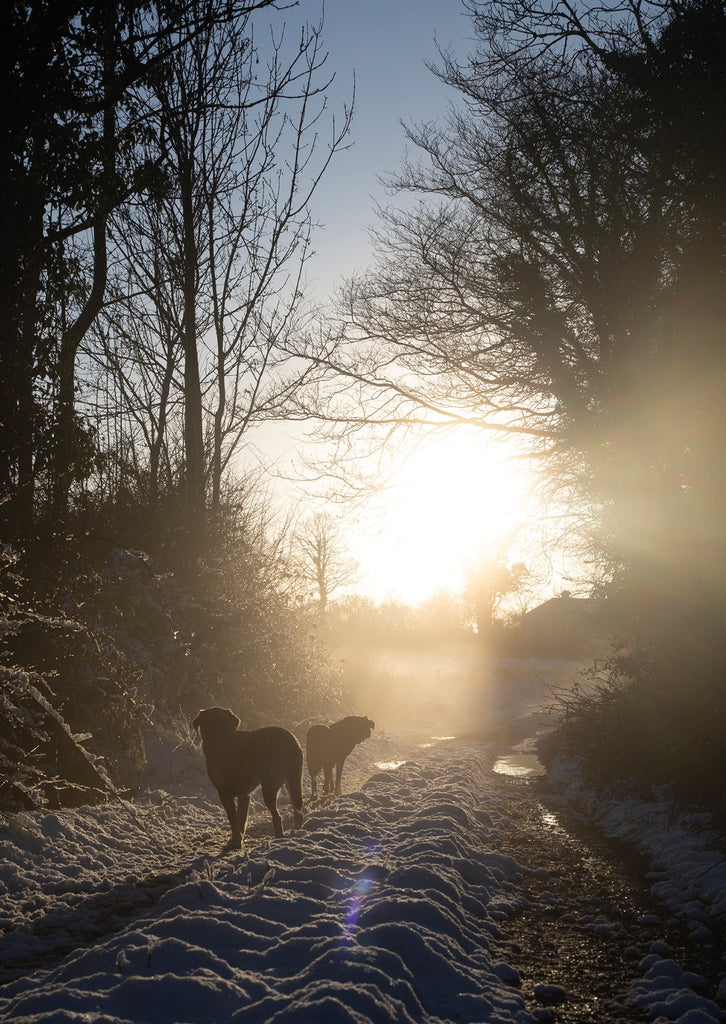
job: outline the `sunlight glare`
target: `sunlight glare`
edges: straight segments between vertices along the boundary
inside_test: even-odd
[[[362,582],[364,591],[379,601],[389,598],[415,604],[442,590],[456,592],[462,588],[466,563],[482,550],[495,552],[508,536],[522,523],[531,482],[521,461],[507,459],[504,452],[481,438],[451,435],[427,442],[411,455],[399,473],[394,486],[382,494],[377,530],[361,538],[353,551],[367,574]]]

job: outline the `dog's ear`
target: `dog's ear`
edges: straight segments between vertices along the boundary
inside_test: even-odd
[[[241,723],[241,721],[238,716],[233,713],[230,709],[224,709],[227,716],[229,716],[226,722],[230,729],[231,732],[237,729]]]
[[[368,726],[369,726],[372,731],[375,727],[375,723],[372,720],[368,719],[367,720]]]
[[[196,730],[197,734],[199,733],[200,729],[202,716],[204,713],[203,709],[200,710],[195,718],[192,723],[192,727]]]

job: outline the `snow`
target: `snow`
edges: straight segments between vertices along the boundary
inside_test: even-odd
[[[705,920],[726,914],[726,860],[710,827],[709,815],[702,812],[678,810],[664,790],[659,799],[647,800],[641,797],[624,797],[622,793],[610,797],[584,786],[578,760],[574,759],[552,768],[549,776],[550,786],[573,808],[577,809],[609,836],[632,843],[647,855],[652,865],[653,894],[667,907],[689,920],[689,930],[708,938]]]
[[[273,841],[269,814],[259,800],[253,807],[246,851],[219,855],[227,834],[226,820],[206,776],[198,747],[176,751],[174,776],[136,801],[62,811],[23,813],[4,818],[0,830],[0,921],[7,930],[0,940],[0,1019],[26,1024],[140,1024],[228,1021],[238,1024],[374,1024],[458,1021],[516,1024],[545,1019],[546,1011],[527,1012],[515,968],[503,958],[499,927],[518,909],[515,881],[531,876],[547,899],[546,872],[537,866],[536,844],[528,866],[500,852],[501,838],[514,811],[488,782],[497,756],[486,744],[472,740],[441,742],[409,756],[412,748],[380,734],[369,741],[368,758],[386,766],[358,786],[354,754],[342,780],[348,792],[330,804],[309,808],[303,830]],[[706,929],[711,913],[723,911],[725,877],[703,821],[696,830],[655,808],[614,802],[598,811],[602,827],[650,847],[656,864],[654,882],[665,902]],[[704,996],[702,979],[681,969],[665,948],[643,959],[631,999],[660,1022],[698,1024],[725,1019],[718,1005]],[[559,775],[561,797],[582,807],[590,797],[572,769]],[[543,984],[542,1002],[556,1005],[563,993]],[[290,826],[290,806],[281,799],[284,823]]]

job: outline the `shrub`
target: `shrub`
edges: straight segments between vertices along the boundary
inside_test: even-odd
[[[596,784],[627,783],[645,792],[655,786],[669,786],[676,798],[718,811],[724,807],[723,781],[726,762],[723,736],[726,725],[721,680],[709,672],[703,658],[692,660],[689,671],[684,668],[683,651],[662,645],[659,649],[636,648],[618,653],[601,670],[588,670],[571,692],[557,694],[560,714],[558,726],[541,744],[540,755],[547,765],[558,753],[582,755],[586,771]]]

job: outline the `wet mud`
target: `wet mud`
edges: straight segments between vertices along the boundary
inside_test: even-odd
[[[503,958],[519,971],[523,995],[536,1020],[578,1024],[639,1022],[652,1019],[629,1002],[630,987],[640,975],[639,964],[651,951],[675,960],[682,969],[697,972],[706,982],[700,994],[713,999],[725,966],[723,935],[714,934],[712,941],[694,941],[684,924],[650,894],[649,861],[627,844],[609,840],[550,799],[542,774],[492,772],[493,783],[518,813],[512,816],[513,827],[502,838],[502,851],[534,871],[523,876],[517,887],[519,911],[501,923]]]

